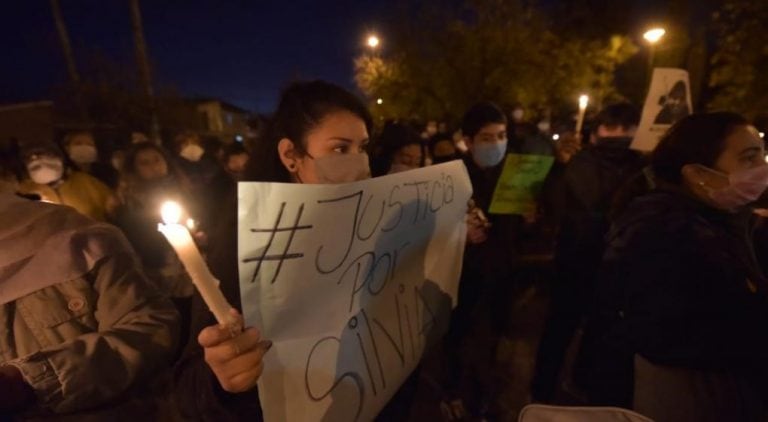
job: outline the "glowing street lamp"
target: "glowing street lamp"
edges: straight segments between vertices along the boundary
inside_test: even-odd
[[[368,36],[366,43],[368,47],[375,50],[380,44],[380,40],[379,37],[374,34]]]
[[[643,35],[644,39],[653,45],[659,42],[663,37],[666,33],[665,29],[661,28],[653,28],[646,31]]]
[[[378,105],[382,105],[383,104],[383,100],[382,98],[378,98],[376,101],[376,102]]]
[[[663,38],[666,33],[665,29],[658,27],[656,28],[652,28],[648,30],[643,34],[643,38],[649,43],[648,66],[648,84],[650,84],[652,76],[654,66],[655,58],[655,52],[656,44]]]

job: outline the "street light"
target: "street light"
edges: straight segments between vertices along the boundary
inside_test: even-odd
[[[652,28],[648,30],[643,34],[643,38],[649,43],[648,68],[648,74],[647,83],[650,85],[651,82],[655,59],[655,52],[656,44],[663,38],[666,33],[665,29],[657,27],[658,28]]]
[[[649,42],[652,45],[657,44],[666,33],[665,29],[661,28],[652,28],[645,32],[643,36],[645,40]]]
[[[378,98],[376,101],[376,102],[378,105],[382,105],[383,104],[383,100],[382,98]]]
[[[368,46],[372,49],[376,49],[380,44],[380,40],[377,35],[371,34],[373,35],[369,35],[366,42]]]

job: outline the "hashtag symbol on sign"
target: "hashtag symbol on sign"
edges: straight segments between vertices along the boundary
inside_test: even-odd
[[[249,229],[254,233],[269,233],[270,237],[260,257],[247,258],[243,260],[244,263],[257,262],[257,264],[251,282],[255,282],[261,270],[262,265],[264,261],[279,261],[276,269],[270,284],[274,284],[278,277],[285,260],[302,258],[304,253],[289,253],[292,242],[297,231],[311,229],[313,225],[300,225],[300,221],[303,214],[304,204],[300,206],[293,225],[288,227],[280,227],[285,209],[287,203],[283,202],[274,225],[272,229]],[[289,237],[281,254],[269,255],[270,250],[278,233],[285,233],[289,233]]]

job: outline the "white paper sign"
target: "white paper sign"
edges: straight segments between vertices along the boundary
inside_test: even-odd
[[[264,337],[275,344],[266,356],[264,372],[259,382],[261,404],[267,421],[365,421],[374,419],[417,365],[425,348],[438,340],[446,329],[451,308],[455,306],[466,233],[465,216],[472,189],[464,163],[455,162],[344,185],[315,185],[239,182],[239,271],[243,310],[247,324],[261,328]]]
[[[682,69],[668,68],[656,68],[653,73],[653,77],[643,110],[640,124],[632,144],[630,148],[641,151],[653,151],[664,133],[676,122],[692,113],[693,108],[691,98],[688,72]]]

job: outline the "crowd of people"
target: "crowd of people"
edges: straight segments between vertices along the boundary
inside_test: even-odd
[[[454,132],[435,120],[419,125],[407,120],[386,122],[378,132],[366,105],[350,92],[324,81],[296,82],[285,89],[262,134],[253,143],[205,143],[197,133],[186,131],[163,143],[134,133],[126,148],[106,155],[92,131],[70,131],[58,142],[1,144],[0,170],[0,419],[105,420],[261,420],[257,384],[272,344],[253,326],[238,332],[217,323],[157,227],[161,202],[171,198],[182,204],[192,218],[189,225],[237,320],[241,318],[237,249],[237,182],[346,183],[461,159],[471,179],[474,194],[467,213],[467,239],[456,307],[446,337],[424,359],[439,359],[445,420],[499,420],[494,404],[499,393],[492,366],[519,280],[522,257],[535,245],[550,245],[552,273],[550,311],[538,350],[530,393],[531,403],[556,403],[564,372],[584,405],[630,408],[657,421],[764,420],[766,414],[768,327],[767,243],[768,170],[763,139],[745,117],[725,112],[692,114],[677,121],[650,155],[630,148],[641,114],[627,102],[605,106],[584,133],[564,132],[553,138],[549,124],[528,125],[520,108],[509,114],[488,101],[471,106]],[[538,196],[538,211],[524,215],[493,214],[488,211],[508,153],[550,155],[556,160]],[[379,420],[407,420],[413,401],[412,377],[382,412]],[[476,354],[465,354],[479,325],[493,338]],[[572,370],[565,371],[567,350],[575,345],[578,351]]]

